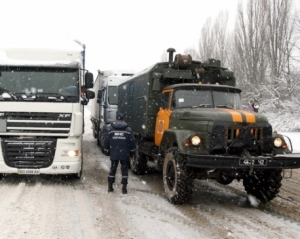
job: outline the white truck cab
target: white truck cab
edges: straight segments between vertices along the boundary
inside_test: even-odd
[[[93,87],[93,75],[85,70],[84,65],[85,45],[72,41],[65,45],[45,46],[0,46],[0,166],[0,174],[71,174],[80,179],[82,172],[82,157],[83,113],[82,94],[93,99],[94,93],[86,89]]]
[[[104,138],[105,130],[112,122],[116,120],[116,114],[118,107],[118,85],[124,82],[130,76],[134,75],[134,71],[115,70],[113,71],[98,71],[97,77],[95,81],[93,90],[97,96],[92,100],[91,109],[91,118],[93,131],[93,135],[97,140],[97,144],[103,149]]]

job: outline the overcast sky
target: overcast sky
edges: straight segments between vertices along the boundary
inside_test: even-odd
[[[98,70],[130,70],[139,71],[152,65],[161,60],[161,55],[170,47],[176,48],[176,53],[182,53],[187,46],[197,48],[200,35],[201,27],[208,17],[214,18],[221,10],[228,10],[233,20],[236,10],[238,0],[110,0],[8,0],[1,2],[0,13],[1,30],[0,35],[0,40],[12,38],[22,41],[34,39],[42,35],[54,39],[66,38],[77,39],[86,44],[86,68],[96,75]]]

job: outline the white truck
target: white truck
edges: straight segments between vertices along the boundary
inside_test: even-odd
[[[93,132],[93,136],[97,139],[97,144],[103,151],[104,138],[105,130],[116,118],[116,114],[118,106],[118,85],[124,82],[130,76],[134,75],[134,71],[124,71],[120,70],[108,71],[99,71],[98,69],[98,74],[94,84],[93,92],[98,96],[91,101],[91,119]]]
[[[71,175],[79,179],[82,174],[83,161],[82,140],[84,121],[83,115],[84,109],[82,96],[92,99],[95,95],[93,91],[86,90],[93,87],[93,74],[85,70],[85,45],[77,41],[72,41],[65,44],[51,46],[33,45],[0,46],[0,53],[0,171],[0,175],[7,174],[62,174]]]

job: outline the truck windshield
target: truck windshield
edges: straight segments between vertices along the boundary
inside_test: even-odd
[[[79,70],[74,68],[60,68],[38,67],[0,67],[0,100],[18,101],[31,100],[39,101],[72,102],[79,102]]]
[[[108,101],[110,105],[117,105],[118,103],[118,94],[117,96],[118,91],[118,87],[116,86],[109,86],[108,89]]]
[[[185,90],[181,89],[175,91],[174,96],[172,102],[172,108],[183,108],[187,107],[192,108],[212,108],[216,107],[225,108],[241,109],[240,97],[239,93],[224,91],[216,91],[195,89],[191,90],[189,89]]]

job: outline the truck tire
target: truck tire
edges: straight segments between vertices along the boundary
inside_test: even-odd
[[[132,172],[137,175],[142,175],[146,173],[148,169],[147,164],[147,160],[146,155],[138,151],[138,147],[136,147],[136,153],[135,157],[131,157],[130,162],[130,167]]]
[[[82,167],[79,172],[75,174],[74,173],[74,178],[78,180],[81,179],[82,175]]]
[[[98,131],[97,138],[97,144],[100,148],[102,153],[104,154],[104,149],[102,144],[101,146],[101,140],[103,136],[102,135],[101,131]]]
[[[97,146],[101,147],[100,140],[101,135],[99,131],[98,130],[97,136],[96,140],[97,138]]]
[[[73,175],[75,179],[79,180],[80,179],[81,179],[83,171],[83,157],[82,155],[81,162],[81,166],[80,171],[76,173]]]
[[[96,124],[97,123],[93,123],[92,132],[93,130],[93,136],[96,140],[98,137],[98,128]]]
[[[192,173],[188,173],[185,167],[185,161],[184,156],[179,153],[177,148],[173,147],[168,150],[165,157],[164,161],[163,170],[163,179],[165,194],[169,201],[173,204],[182,204],[187,202],[191,199],[192,195],[193,181]]]
[[[220,175],[217,179],[217,182],[223,185],[227,185],[231,183],[234,179],[235,178],[225,175],[227,174],[220,173]]]
[[[260,202],[264,203],[270,201],[276,197],[279,192],[281,185],[282,176],[281,175],[282,171],[281,169],[275,170],[273,170],[269,169],[271,170],[254,171],[253,175],[246,174],[243,178],[243,184],[245,189],[248,195],[249,194],[255,196]]]

